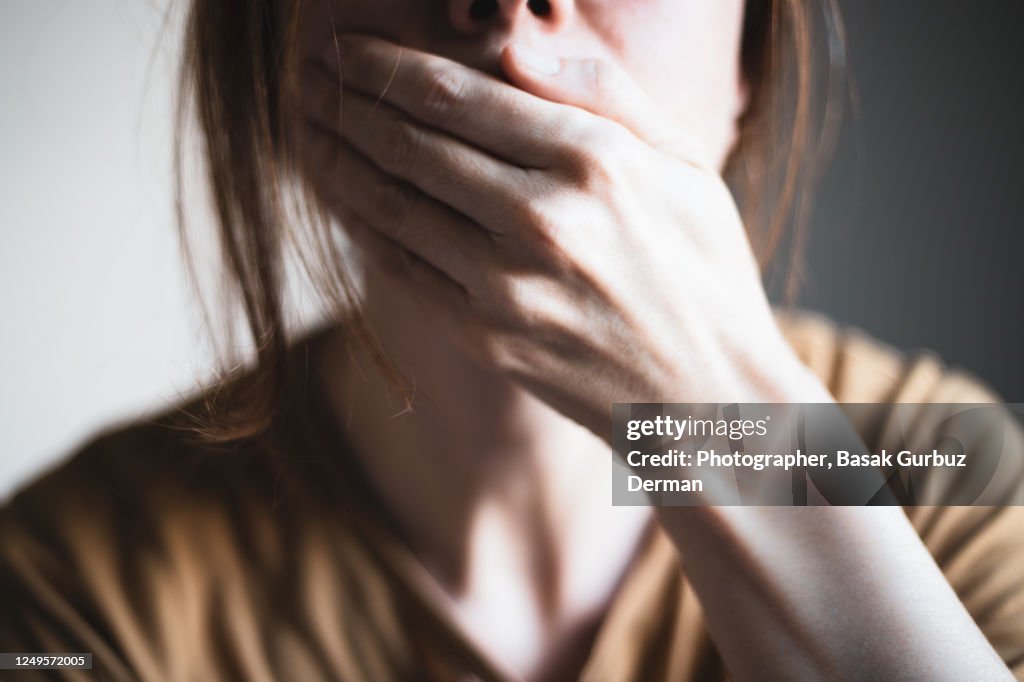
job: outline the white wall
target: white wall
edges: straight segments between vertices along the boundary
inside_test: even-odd
[[[166,0],[0,0],[0,231],[0,317],[3,321],[0,343],[0,499],[107,423],[161,407],[194,385],[207,365],[181,269],[172,211],[172,90],[179,33],[172,29],[157,46]]]

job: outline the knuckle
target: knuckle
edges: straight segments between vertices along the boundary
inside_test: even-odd
[[[527,288],[521,279],[517,277],[510,277],[503,280],[498,291],[499,299],[509,320],[521,320],[529,309],[531,302]]]
[[[546,299],[553,294],[546,290],[537,277],[525,276],[521,275],[504,279],[497,288],[495,295],[495,301],[501,310],[500,321],[507,327],[529,335],[533,330],[543,327],[543,323],[547,318],[549,311],[545,309],[550,302]]]
[[[550,207],[542,200],[534,199],[523,203],[522,207],[521,228],[524,235],[533,239],[540,247],[539,254],[544,256],[545,260],[553,259],[558,260],[564,252],[567,237],[566,232],[566,220],[560,219],[558,215],[563,215],[570,210],[567,205],[558,210],[554,207]],[[564,197],[560,199],[568,205],[570,198]]]
[[[598,155],[584,153],[578,159],[571,171],[574,184],[582,191],[591,194],[603,191],[614,183],[614,176],[613,169]]]
[[[457,118],[462,108],[462,96],[465,85],[462,77],[447,70],[438,69],[428,74],[424,81],[422,104],[424,113],[430,123],[434,125],[450,124]]]
[[[557,160],[564,161],[572,158],[580,147],[589,126],[589,121],[576,111],[566,111],[561,113],[556,126],[562,133],[557,140],[553,142],[553,153]]]
[[[558,232],[550,210],[544,201],[534,198],[524,202],[521,206],[521,223],[527,232],[541,236],[553,236]]]
[[[565,166],[571,180],[583,189],[592,190],[607,187],[616,180],[616,168],[624,162],[622,135],[614,126],[589,124],[585,126],[574,137],[572,145],[565,155]]]
[[[534,283],[525,282],[508,287],[505,293],[502,313],[494,319],[484,321],[487,329],[476,337],[475,345],[487,365],[502,371],[527,370],[532,364],[538,347],[545,346],[553,347],[565,344],[565,340],[572,337],[564,314],[559,303],[551,303],[543,298],[544,291]]]

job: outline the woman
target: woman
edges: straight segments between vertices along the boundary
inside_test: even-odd
[[[113,430],[13,499],[1,516],[5,612],[0,637],[3,651],[89,651],[100,679],[609,679],[1011,679],[1024,676],[1024,554],[1018,508],[874,508],[613,507],[608,503],[611,402],[981,402],[993,399],[983,386],[927,357],[905,357],[816,317],[772,314],[757,267],[778,240],[778,229],[755,229],[769,198],[739,189],[754,212],[743,222],[721,173],[757,179],[773,170],[779,103],[796,93],[789,123],[798,133],[809,129],[812,4],[793,0],[578,1],[560,0],[364,0],[258,3],[193,0],[186,49],[187,83],[195,94],[228,270],[258,347],[258,364],[162,417]],[[285,339],[282,261],[287,225],[299,225],[305,263],[339,305],[335,323],[292,344]],[[793,203],[797,143],[784,164],[778,205]],[[316,210],[287,224],[291,181]],[[1002,479],[1007,499],[1019,501],[1020,477]],[[333,238],[344,232],[354,247],[342,254]]]

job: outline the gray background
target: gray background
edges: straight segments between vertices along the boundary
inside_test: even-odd
[[[848,29],[849,61],[860,98],[860,114],[856,121],[847,120],[836,157],[824,181],[814,218],[807,261],[810,276],[798,301],[904,349],[933,348],[949,363],[967,368],[991,384],[1008,401],[1024,401],[1024,321],[1022,317],[1024,222],[1024,90],[1020,70],[1024,62],[1024,3],[1013,0],[848,0],[840,2]]]
[[[181,274],[173,223],[170,156],[171,90],[181,20],[162,24],[163,0],[0,0],[0,230],[0,318],[5,322],[0,347],[0,498],[22,481],[51,465],[96,431],[122,418],[162,410],[204,377],[210,366]],[[1013,0],[844,0],[849,30],[851,61],[861,95],[861,118],[846,130],[836,162],[823,187],[808,257],[811,274],[800,301],[902,348],[932,347],[950,362],[973,370],[1011,400],[1024,401],[1024,366],[1016,353],[1024,344],[1019,298],[1024,280],[1020,264],[1024,142],[1020,125],[1023,3]]]

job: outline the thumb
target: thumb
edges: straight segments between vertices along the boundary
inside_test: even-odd
[[[513,83],[530,93],[548,100],[584,109],[594,114],[620,123],[648,144],[682,156],[695,163],[703,158],[698,146],[685,141],[677,125],[673,125],[661,112],[649,96],[623,68],[604,60],[594,58],[572,59],[558,57],[521,44],[508,46],[502,57],[504,71]]]

